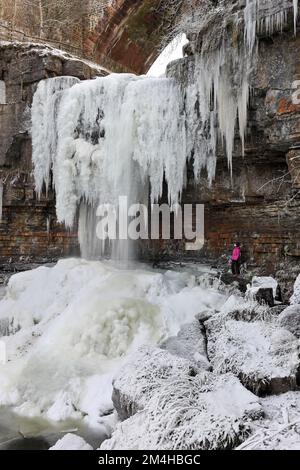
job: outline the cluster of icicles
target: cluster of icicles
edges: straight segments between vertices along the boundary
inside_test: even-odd
[[[298,0],[280,0],[274,4],[274,0],[246,0],[246,5],[244,10],[245,36],[246,42],[249,50],[253,50],[256,40],[256,36],[257,32],[271,35],[275,32],[282,32],[283,28],[287,23],[289,10],[293,9],[294,19],[294,30],[296,35],[298,12]]]
[[[127,196],[129,204],[148,202],[149,189],[151,202],[156,202],[161,198],[164,179],[168,184],[169,205],[174,206],[179,202],[186,179],[186,162],[193,156],[195,176],[196,180],[204,168],[207,172],[208,181],[212,181],[215,175],[217,143],[223,142],[231,170],[237,120],[243,153],[246,129],[249,92],[249,79],[253,62],[257,29],[264,23],[268,30],[281,29],[289,4],[283,0],[283,11],[267,18],[260,18],[260,7],[270,0],[247,0],[244,11],[245,33],[245,42],[237,49],[225,36],[218,50],[198,54],[191,66],[188,83],[183,94],[180,84],[170,78],[137,77],[129,74],[116,74],[83,82],[71,77],[62,77],[45,80],[40,83],[34,97],[32,111],[32,131],[34,174],[37,191],[40,195],[45,183],[47,189],[52,182],[56,192],[58,220],[72,227],[78,209],[81,205],[80,238],[82,244],[91,245],[90,232],[95,219],[95,212],[98,204],[113,204],[117,206],[119,196]],[[294,0],[295,19],[298,12],[298,1]]]

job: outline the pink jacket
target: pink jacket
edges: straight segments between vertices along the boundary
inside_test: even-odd
[[[236,261],[239,260],[239,259],[241,255],[241,251],[240,247],[234,247],[232,254],[232,258],[231,256],[232,261]]]

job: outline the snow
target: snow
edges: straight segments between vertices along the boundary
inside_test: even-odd
[[[198,319],[193,321],[194,322],[183,325],[177,335],[169,338],[160,345],[161,348],[165,349],[172,354],[181,357],[189,359],[191,363],[202,369],[206,370],[210,370],[210,364],[207,357],[206,350],[206,337]]]
[[[249,49],[253,50],[256,40],[256,32],[262,32],[271,35],[277,31],[282,33],[283,27],[287,22],[288,12],[292,7],[294,16],[294,27],[295,35],[297,30],[298,8],[298,0],[282,0],[282,2],[274,7],[273,0],[246,0],[246,5],[244,11],[245,33],[245,38]]]
[[[57,135],[58,131],[57,127],[56,116],[59,104],[64,90],[71,87],[76,83],[81,81],[74,77],[59,77],[48,80],[43,80],[39,83],[38,92],[34,94],[32,108],[32,120],[35,124],[32,128],[32,138],[35,143],[33,146],[33,153],[32,157],[34,164],[34,174],[36,190],[40,198],[44,183],[48,189],[50,182],[50,170],[55,171],[53,164],[55,161],[57,149]],[[43,147],[43,152],[38,151]]]
[[[284,328],[285,328],[292,333],[297,337],[300,338],[300,304],[295,304],[297,305],[292,305],[284,309],[280,314],[278,318],[278,321],[280,325]]]
[[[101,446],[101,450],[157,450],[227,449],[231,448],[247,436],[251,420],[260,417],[261,410],[257,397],[245,389],[233,375],[227,374],[220,376],[210,373],[202,373],[195,375],[189,375],[178,370],[176,375],[163,376],[153,390],[151,376],[146,378],[144,388],[139,385],[139,392],[143,394],[144,409],[136,413],[131,417],[118,425],[110,440],[105,440]],[[143,362],[132,367],[135,373],[142,375]],[[129,396],[135,392],[133,388],[125,386],[125,393]],[[164,367],[168,367],[172,359],[168,359]],[[150,395],[148,392],[148,385],[152,388]]]
[[[244,11],[245,27],[245,43],[236,48],[231,36],[225,34],[228,15],[224,5],[214,8],[206,5],[210,21],[213,17],[222,18],[222,22],[215,22],[211,31],[204,34],[202,52],[195,55],[195,63],[191,64],[185,93],[181,88],[181,84],[170,78],[139,77],[128,74],[115,74],[75,84],[76,80],[61,77],[40,82],[34,98],[32,110],[32,134],[34,173],[37,191],[40,196],[44,183],[48,189],[52,170],[57,199],[56,209],[59,222],[63,222],[68,227],[72,227],[79,207],[80,211],[79,237],[83,255],[94,258],[107,252],[108,244],[96,239],[96,210],[99,204],[119,207],[119,196],[126,196],[128,205],[148,202],[148,190],[152,204],[158,201],[162,195],[164,177],[168,185],[168,202],[175,209],[186,183],[186,162],[193,154],[195,179],[199,178],[202,171],[206,169],[209,183],[215,178],[217,144],[223,144],[228,161],[228,167],[232,172],[232,160],[236,130],[238,125],[243,155],[247,121],[249,94],[249,77],[256,59],[256,38],[257,24],[261,20],[259,0],[248,0]],[[132,244],[114,241],[109,248],[116,259],[132,258]],[[284,3],[284,8],[266,18],[266,28],[271,31],[282,19],[279,15],[289,6]],[[239,16],[233,15],[238,28]],[[203,18],[199,19],[199,28],[203,27]],[[47,49],[38,51],[42,54],[48,54]],[[295,15],[298,6],[294,3]]]
[[[99,417],[111,410],[112,378],[122,366],[128,355],[134,353],[141,344],[154,344],[178,332],[183,324],[193,320],[195,315],[203,309],[211,308],[225,301],[227,296],[214,290],[209,291],[197,285],[194,275],[182,273],[162,273],[146,271],[138,266],[133,269],[118,269],[110,263],[93,262],[80,259],[60,260],[54,267],[41,267],[34,270],[17,274],[10,278],[5,297],[0,303],[0,320],[5,327],[3,332],[10,335],[1,338],[7,347],[8,362],[0,366],[0,404],[14,407],[15,411],[25,416],[42,416],[55,422],[69,419],[84,420],[91,425],[99,426]]]
[[[252,283],[251,287],[248,286],[247,292],[250,296],[254,296],[258,291],[259,289],[263,288],[271,288],[273,291],[274,300],[277,294],[277,292],[278,283],[273,277],[267,276],[257,277],[259,276],[254,276],[252,279]]]
[[[299,274],[294,284],[294,286],[293,295],[291,296],[290,303],[291,305],[300,304],[300,274]]]
[[[74,434],[68,433],[61,439],[52,447],[48,450],[55,450],[53,451],[62,450],[93,450],[93,448],[88,444],[84,441],[84,439]]]
[[[295,384],[295,379],[299,363],[299,341],[292,333],[281,327],[276,317],[272,316],[267,307],[259,306],[256,302],[249,300],[243,303],[242,299],[238,300],[232,296],[226,302],[220,312],[211,317],[205,324],[208,340],[208,356],[214,371],[220,373],[231,372],[241,378],[242,382],[259,393],[260,387],[271,382],[272,379],[288,379],[291,389]]]
[[[2,80],[0,80],[0,105],[5,105],[6,103],[6,86],[4,81]]]
[[[168,46],[164,49],[160,55],[153,64],[146,75],[156,77],[164,75],[166,70],[167,65],[172,61],[179,59],[183,57],[183,47],[189,42],[185,34],[180,34],[172,40]]]
[[[57,198],[56,208],[58,219],[69,227],[73,225],[77,209],[82,202],[91,206],[95,212],[99,204],[111,204],[118,208],[119,196],[127,196],[128,208],[132,204],[147,202],[147,182],[151,183],[151,202],[157,202],[162,194],[164,174],[169,186],[169,201],[171,205],[176,205],[185,182],[186,151],[185,140],[185,124],[181,114],[182,103],[178,88],[172,79],[138,77],[127,74],[113,74],[107,77],[103,77],[77,84],[64,92],[63,97],[53,117],[53,99],[56,103],[57,88],[67,88],[64,78],[39,83],[32,110],[33,161],[35,170],[36,190],[40,190],[42,180],[49,186],[50,177],[49,172],[53,166],[54,182]],[[55,131],[40,133],[41,116],[50,116],[49,124]],[[44,99],[46,87],[47,94],[55,97],[49,100]],[[40,109],[39,103],[44,101],[44,110]],[[81,235],[82,245],[89,243],[89,239],[84,242]],[[88,233],[83,227],[81,234]],[[43,158],[51,153],[51,158]]]

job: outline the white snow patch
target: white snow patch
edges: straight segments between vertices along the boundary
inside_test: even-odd
[[[85,442],[84,439],[74,434],[68,433],[61,439],[52,447],[48,450],[62,451],[60,450],[81,450],[79,451],[88,450],[93,450],[92,446]]]
[[[291,305],[300,304],[300,274],[299,274],[295,282],[294,287],[293,294],[290,300],[290,303]]]

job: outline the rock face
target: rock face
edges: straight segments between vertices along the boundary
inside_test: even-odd
[[[34,190],[34,185],[32,175],[30,126],[31,122],[30,109],[33,95],[40,80],[56,76],[69,75],[84,79],[107,74],[104,70],[97,66],[93,66],[70,55],[44,47],[8,43],[0,45],[0,179],[2,218],[0,225],[0,264],[15,263],[19,261],[43,262],[54,260],[60,257],[77,253],[77,234],[67,231],[61,226],[57,224],[55,212],[55,196],[51,191],[38,200]]]
[[[267,397],[261,400],[265,416],[263,420],[258,423],[257,427],[255,422],[253,428],[254,434],[236,449],[238,450],[300,450],[299,430],[300,412],[300,392],[290,392],[282,395]]]

